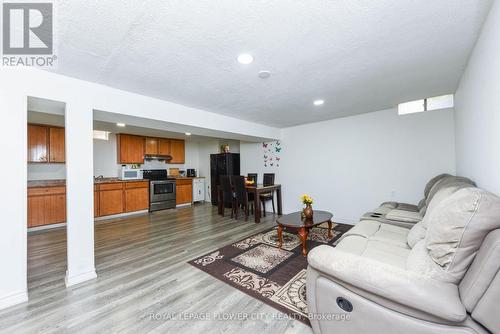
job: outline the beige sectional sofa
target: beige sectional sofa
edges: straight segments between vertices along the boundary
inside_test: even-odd
[[[341,238],[336,247],[320,246],[311,250],[308,256],[307,287],[307,299],[314,333],[500,333],[500,208],[500,197],[475,187],[463,178],[445,176],[433,185],[426,194],[427,203],[423,219],[409,228],[378,220],[362,220]]]

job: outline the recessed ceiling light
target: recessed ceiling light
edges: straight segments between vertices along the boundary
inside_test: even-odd
[[[237,57],[237,61],[242,64],[246,65],[252,63],[254,59],[250,54],[241,54]]]
[[[124,123],[116,123],[116,126],[120,127],[124,127],[127,125]]]
[[[259,78],[264,79],[265,79],[269,78],[271,74],[270,71],[266,70],[263,70],[258,73]]]
[[[320,106],[324,104],[324,100],[316,100],[312,103],[316,106]]]
[[[185,135],[187,136],[191,136],[191,133],[190,132],[186,132]]]

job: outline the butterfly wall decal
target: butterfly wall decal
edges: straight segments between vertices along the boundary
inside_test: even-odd
[[[281,152],[281,147],[276,147],[275,149],[277,153]]]

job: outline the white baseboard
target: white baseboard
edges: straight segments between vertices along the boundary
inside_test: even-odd
[[[22,303],[27,302],[28,300],[28,296],[27,291],[21,291],[0,298],[0,310],[3,309]]]
[[[112,215],[97,217],[94,218],[95,223],[96,222],[106,220],[131,216],[149,213],[149,210],[141,210],[139,211],[129,212],[127,213],[123,213]]]
[[[86,273],[80,274],[73,276],[68,276],[68,270],[66,273],[65,282],[67,287],[73,286],[87,281],[90,280],[97,278],[97,275],[95,269]]]

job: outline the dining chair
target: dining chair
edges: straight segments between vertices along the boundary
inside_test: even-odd
[[[244,176],[232,176],[232,183],[234,188],[235,198],[235,218],[238,219],[238,214],[241,207],[244,211],[245,219],[246,222],[248,220],[249,212],[249,202],[248,193],[246,189],[245,178]]]
[[[230,177],[226,175],[222,175],[221,177],[220,175],[220,181],[222,192],[222,211],[221,215],[224,216],[226,206],[232,205],[231,206],[231,217],[232,219],[235,212],[235,198],[231,182]]]
[[[260,195],[260,199],[262,203],[263,207],[263,215],[265,218],[266,214],[266,210],[265,206],[267,201],[271,201],[272,203],[273,213],[275,213],[274,195],[274,191],[270,191],[272,192],[262,194]],[[263,186],[270,186],[275,184],[275,174],[273,173],[264,173],[263,176]]]
[[[255,185],[257,186],[258,182],[258,174],[256,173],[248,173],[247,175],[247,179],[249,180],[253,180]],[[255,199],[253,193],[248,193],[248,198],[250,203],[251,201],[251,212],[253,215],[254,211],[254,207],[253,203]]]

